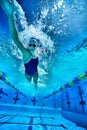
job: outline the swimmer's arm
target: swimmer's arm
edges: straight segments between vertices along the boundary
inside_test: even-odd
[[[8,20],[9,24],[12,37],[14,41],[18,48],[22,51],[23,55],[27,55],[25,54],[28,53],[30,53],[30,56],[31,54],[29,50],[28,50],[24,47],[19,39],[17,29],[16,31],[15,21],[14,23],[14,18],[13,14],[14,10],[12,2],[11,2],[8,0],[0,0],[0,3],[3,9],[7,15],[8,16]],[[29,54],[28,54],[28,55],[29,55]]]
[[[10,15],[9,17],[8,15],[8,19],[11,33],[13,39],[18,48],[20,49],[23,54],[23,57],[25,63],[32,55],[29,49],[26,49],[21,42],[18,36],[18,33],[15,26],[14,17]]]
[[[0,0],[0,4],[7,15],[7,16],[13,14],[13,5],[11,1],[9,0]]]
[[[12,37],[12,38],[19,49],[22,51],[24,50],[24,47],[20,41],[18,37],[18,33],[15,26],[14,19],[12,15],[10,15],[9,14],[8,19],[9,24]]]
[[[0,0],[0,3],[3,9],[7,15],[10,29],[12,37],[15,43],[22,52],[24,49],[24,48],[20,41],[18,37],[18,35],[15,25],[13,13],[14,11],[13,3],[8,0]]]
[[[16,29],[15,22],[14,23],[14,18],[11,14],[10,16],[9,14],[8,19],[9,24],[12,37],[12,38],[17,46],[22,52],[23,53],[25,53],[27,50],[22,44],[20,40],[19,41],[18,33]]]

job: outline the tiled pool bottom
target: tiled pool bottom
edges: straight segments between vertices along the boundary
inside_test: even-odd
[[[75,124],[70,121],[66,119],[61,116],[61,110],[45,108],[23,106],[13,105],[8,105],[4,104],[2,105],[1,103],[0,108],[0,130],[62,130],[66,129],[71,130],[85,130],[84,128],[76,126]]]

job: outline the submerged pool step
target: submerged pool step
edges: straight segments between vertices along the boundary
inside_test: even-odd
[[[33,116],[37,115],[36,116],[38,115],[39,116],[44,116],[45,113],[45,117],[47,117],[49,116],[47,115],[51,115],[48,117],[53,117],[55,116],[53,115],[56,115],[62,112],[61,111],[61,110],[54,109],[50,108],[44,107],[43,108],[34,106],[35,107],[31,106],[19,105],[5,104],[0,104],[0,113],[4,112],[2,113],[8,115],[10,113],[14,115],[17,114],[27,116],[31,116],[29,115]]]

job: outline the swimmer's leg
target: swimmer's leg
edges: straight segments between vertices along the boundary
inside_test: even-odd
[[[32,79],[32,77],[26,74],[25,75],[26,78],[30,83]]]
[[[37,88],[37,84],[38,78],[38,74],[37,72],[33,78],[33,81],[35,85],[36,90]]]

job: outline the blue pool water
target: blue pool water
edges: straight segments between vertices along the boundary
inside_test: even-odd
[[[25,72],[23,60],[23,56],[21,52],[17,47],[14,42],[11,36],[10,30],[9,28],[8,19],[6,15],[0,5],[0,74],[1,72],[0,79],[0,130],[21,130],[19,129],[26,130],[58,130],[67,129],[80,130],[87,129],[87,124],[85,119],[87,119],[87,89],[86,87],[87,83],[86,79],[87,63],[87,9],[86,11],[87,5],[87,1],[77,0],[49,0],[51,1],[45,0],[31,0],[33,1],[25,0],[13,0],[14,6],[14,11],[15,23],[19,38],[25,47],[27,47],[30,38],[34,37],[39,39],[42,46],[46,51],[43,53],[41,52],[41,48],[37,48],[39,55],[39,63],[38,70],[39,74],[38,83],[38,88],[36,91],[33,82],[30,83],[26,80],[24,72]],[[64,90],[62,92],[60,88],[66,84],[71,81],[73,84],[71,88],[64,87]],[[72,80],[75,78],[79,78],[78,76],[84,77],[85,74],[85,79],[80,77],[79,83]],[[5,78],[8,78],[7,82],[6,82]],[[4,73],[4,79],[2,78]],[[80,119],[84,118],[83,121]]]

